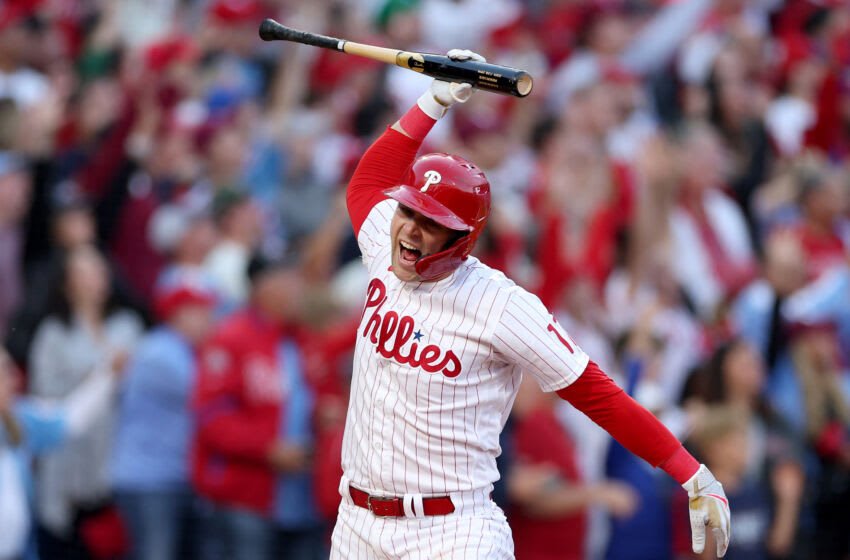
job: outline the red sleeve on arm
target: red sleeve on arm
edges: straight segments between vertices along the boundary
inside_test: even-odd
[[[389,127],[368,149],[359,163],[349,183],[346,195],[347,205],[355,235],[358,235],[361,227],[373,207],[386,198],[383,191],[398,185],[407,169],[412,163],[421,144],[421,140],[415,140]]]
[[[680,446],[669,458],[658,466],[667,473],[680,484],[684,485],[696,472],[699,468],[699,463],[684,447]]]
[[[697,471],[699,465],[667,428],[651,413],[636,402],[619,387],[591,360],[582,374],[574,383],[557,392],[559,396],[570,403],[613,436],[618,442],[631,452],[645,460],[654,467],[660,466],[682,485]]]

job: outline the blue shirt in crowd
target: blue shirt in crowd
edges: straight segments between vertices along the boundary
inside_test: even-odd
[[[636,457],[616,442],[612,442],[606,461],[606,474],[609,478],[627,483],[638,493],[640,506],[634,514],[627,518],[611,518],[611,532],[605,558],[611,560],[664,560],[672,558],[672,536],[670,503],[673,487],[668,476]]]
[[[732,317],[740,336],[754,347],[763,356],[767,356],[773,309],[777,295],[766,281],[761,280],[749,285],[739,296],[732,306]],[[788,349],[784,348],[780,351],[772,368],[769,373],[766,385],[766,396],[769,402],[798,435],[805,431],[805,405],[803,401],[803,393]]]
[[[14,404],[13,415],[19,424],[24,437],[22,444],[14,447],[9,446],[8,436],[0,424],[0,450],[11,451],[13,464],[12,477],[0,477],[0,492],[4,497],[17,496],[24,502],[20,504],[28,518],[24,528],[23,540],[20,544],[23,548],[19,553],[19,557],[26,560],[38,560],[33,528],[36,524],[32,515],[34,495],[34,491],[30,468],[34,457],[58,448],[68,438],[68,428],[64,408],[53,406],[48,406],[27,398],[21,398]],[[0,538],[15,538],[7,533],[3,533],[0,526]]]
[[[171,328],[161,326],[151,331],[139,344],[128,365],[123,388],[112,469],[116,489],[141,491],[150,490],[166,490],[183,487],[189,483],[189,448],[194,427],[190,404],[196,373],[196,359],[192,347],[187,339]]]
[[[280,432],[281,438],[288,443],[308,445],[312,445],[311,424],[314,396],[305,379],[302,359],[297,344],[290,339],[285,339],[279,348],[281,381],[284,398],[282,406]],[[277,526],[290,530],[306,529],[314,526],[319,522],[319,518],[312,489],[312,474],[308,472],[299,474],[283,474],[278,477],[274,510],[274,518]]]
[[[668,476],[632,454],[616,441],[611,441],[606,460],[606,477],[624,482],[639,494],[640,506],[638,511],[627,518],[611,518],[611,531],[605,557],[609,560],[667,560],[672,558],[672,535],[670,501],[673,487]],[[627,355],[624,361],[624,369],[626,376],[626,392],[633,397],[643,377],[645,364],[639,357]]]
[[[763,560],[768,557],[765,544],[772,516],[769,491],[765,484],[757,480],[745,480],[736,490],[726,490],[731,510],[733,513],[732,538],[725,558],[729,560]]]

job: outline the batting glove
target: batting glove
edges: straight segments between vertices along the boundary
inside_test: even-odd
[[[717,558],[724,557],[729,544],[731,516],[727,498],[721,485],[705,465],[700,465],[698,471],[682,486],[688,491],[689,499],[689,511],[692,534],[692,544],[693,552],[698,554],[704,551],[706,537],[706,526],[711,527],[716,543]]]
[[[435,119],[439,119],[444,115],[448,108],[457,103],[464,103],[470,98],[474,90],[472,84],[433,80],[428,91],[419,98],[418,105],[426,114]],[[471,60],[486,62],[484,57],[472,51],[460,49],[452,49],[446,54],[450,59],[460,61]]]

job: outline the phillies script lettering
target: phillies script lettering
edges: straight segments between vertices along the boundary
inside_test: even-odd
[[[417,342],[413,342],[406,352],[401,349],[410,341],[416,328],[412,317],[405,315],[400,316],[394,311],[380,312],[387,299],[385,285],[378,279],[372,279],[369,285],[363,316],[371,309],[371,313],[361,335],[368,338],[376,347],[376,351],[384,357],[412,367],[420,367],[425,371],[432,374],[441,371],[444,376],[452,379],[461,373],[461,362],[451,350],[444,352],[438,345],[430,344],[420,349]]]

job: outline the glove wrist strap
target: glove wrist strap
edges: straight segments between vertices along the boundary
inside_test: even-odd
[[[688,492],[692,496],[697,494],[716,481],[715,477],[713,475],[704,464],[700,464],[699,468],[688,481],[682,485]]]
[[[430,91],[427,91],[421,95],[417,101],[417,104],[424,113],[436,121],[443,117],[447,111],[448,107],[438,102]]]

